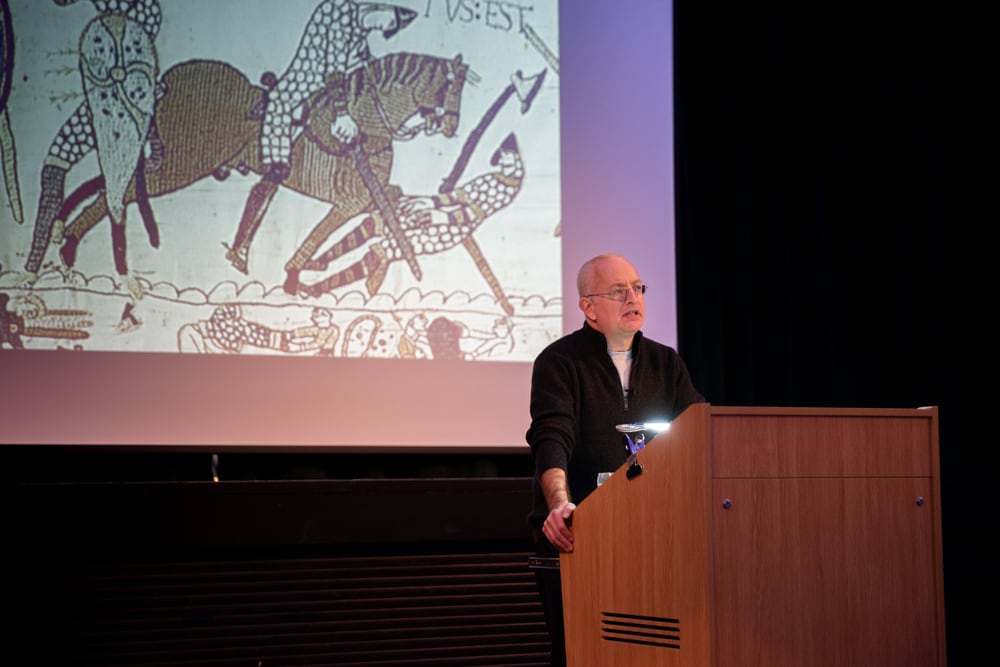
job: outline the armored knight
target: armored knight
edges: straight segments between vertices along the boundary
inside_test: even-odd
[[[43,165],[39,206],[31,249],[25,267],[30,274],[37,274],[52,235],[54,220],[63,199],[65,175],[69,169],[96,148],[104,183],[104,196],[112,223],[112,238],[116,247],[124,248],[125,196],[145,144],[155,104],[158,68],[154,44],[162,19],[158,0],[91,0],[99,14],[86,25],[79,42],[79,61],[85,98],[59,130],[51,145]],[[123,252],[115,252],[116,266],[120,274],[126,273]],[[79,0],[54,0],[59,5],[75,4]]]
[[[323,88],[325,80],[336,74],[346,75],[372,59],[367,38],[372,31],[380,31],[387,40],[407,26],[417,15],[412,10],[368,0],[323,0],[316,8],[308,22],[292,62],[267,93],[260,143],[263,177],[251,190],[232,245],[225,255],[237,270],[247,274],[249,248],[259,228],[267,209],[279,186],[290,174],[294,116],[308,96]],[[333,133],[343,144],[350,144],[356,137],[359,128],[345,110],[333,122]]]

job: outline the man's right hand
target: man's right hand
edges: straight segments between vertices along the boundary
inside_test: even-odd
[[[349,145],[353,143],[357,137],[359,132],[358,126],[352,117],[345,113],[337,116],[331,124],[331,131],[335,138],[345,145]]]
[[[565,502],[551,509],[543,524],[542,529],[544,534],[551,544],[563,552],[573,552],[573,536],[570,526],[571,518],[576,505],[570,502]]]

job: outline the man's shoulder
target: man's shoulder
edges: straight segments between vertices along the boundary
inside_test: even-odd
[[[567,354],[573,348],[572,334],[566,334],[550,342],[542,348],[536,357],[536,362],[555,357]]]
[[[563,335],[552,341],[542,349],[539,355],[579,354],[580,350],[586,348],[591,345],[594,335],[602,335],[596,332],[591,331],[585,326]]]
[[[642,363],[657,366],[662,365],[668,367],[672,367],[676,365],[681,358],[677,350],[672,346],[645,337],[640,343],[639,352],[639,358],[644,359]]]
[[[641,332],[637,334],[637,341],[639,345],[648,350],[653,350],[660,353],[673,354],[677,353],[675,348],[669,345],[645,336]]]

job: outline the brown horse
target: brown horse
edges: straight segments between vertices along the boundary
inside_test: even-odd
[[[162,76],[167,92],[156,104],[154,152],[127,191],[126,204],[135,201],[148,209],[145,197],[159,197],[185,188],[210,175],[222,179],[234,168],[242,173],[261,172],[259,140],[265,89],[251,84],[245,76],[229,64],[216,61],[189,61],[171,68]],[[422,134],[453,137],[457,131],[462,93],[468,69],[460,55],[451,60],[418,54],[396,52],[356,70],[338,83],[347,85],[348,111],[358,125],[368,163],[381,188],[387,188],[393,157],[393,143]],[[310,197],[335,204],[286,263],[285,290],[292,295],[298,291],[298,272],[328,237],[346,221],[373,205],[373,195],[349,151],[329,131],[335,112],[329,87],[309,99],[302,118],[303,130],[293,145],[291,174],[281,185]],[[78,242],[108,213],[103,197],[98,197],[85,206],[65,228],[61,256],[68,267],[74,264]],[[82,202],[103,187],[99,177],[84,184],[64,200],[57,217],[65,221]],[[151,215],[143,215],[152,244],[157,244],[155,225],[150,225]]]

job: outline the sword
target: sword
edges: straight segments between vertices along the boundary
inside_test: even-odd
[[[422,272],[417,262],[415,252],[398,219],[392,206],[371,166],[359,139],[350,146],[349,151],[362,178],[374,202],[380,211],[388,229],[390,236],[395,240],[415,277],[418,281],[422,279]]]

